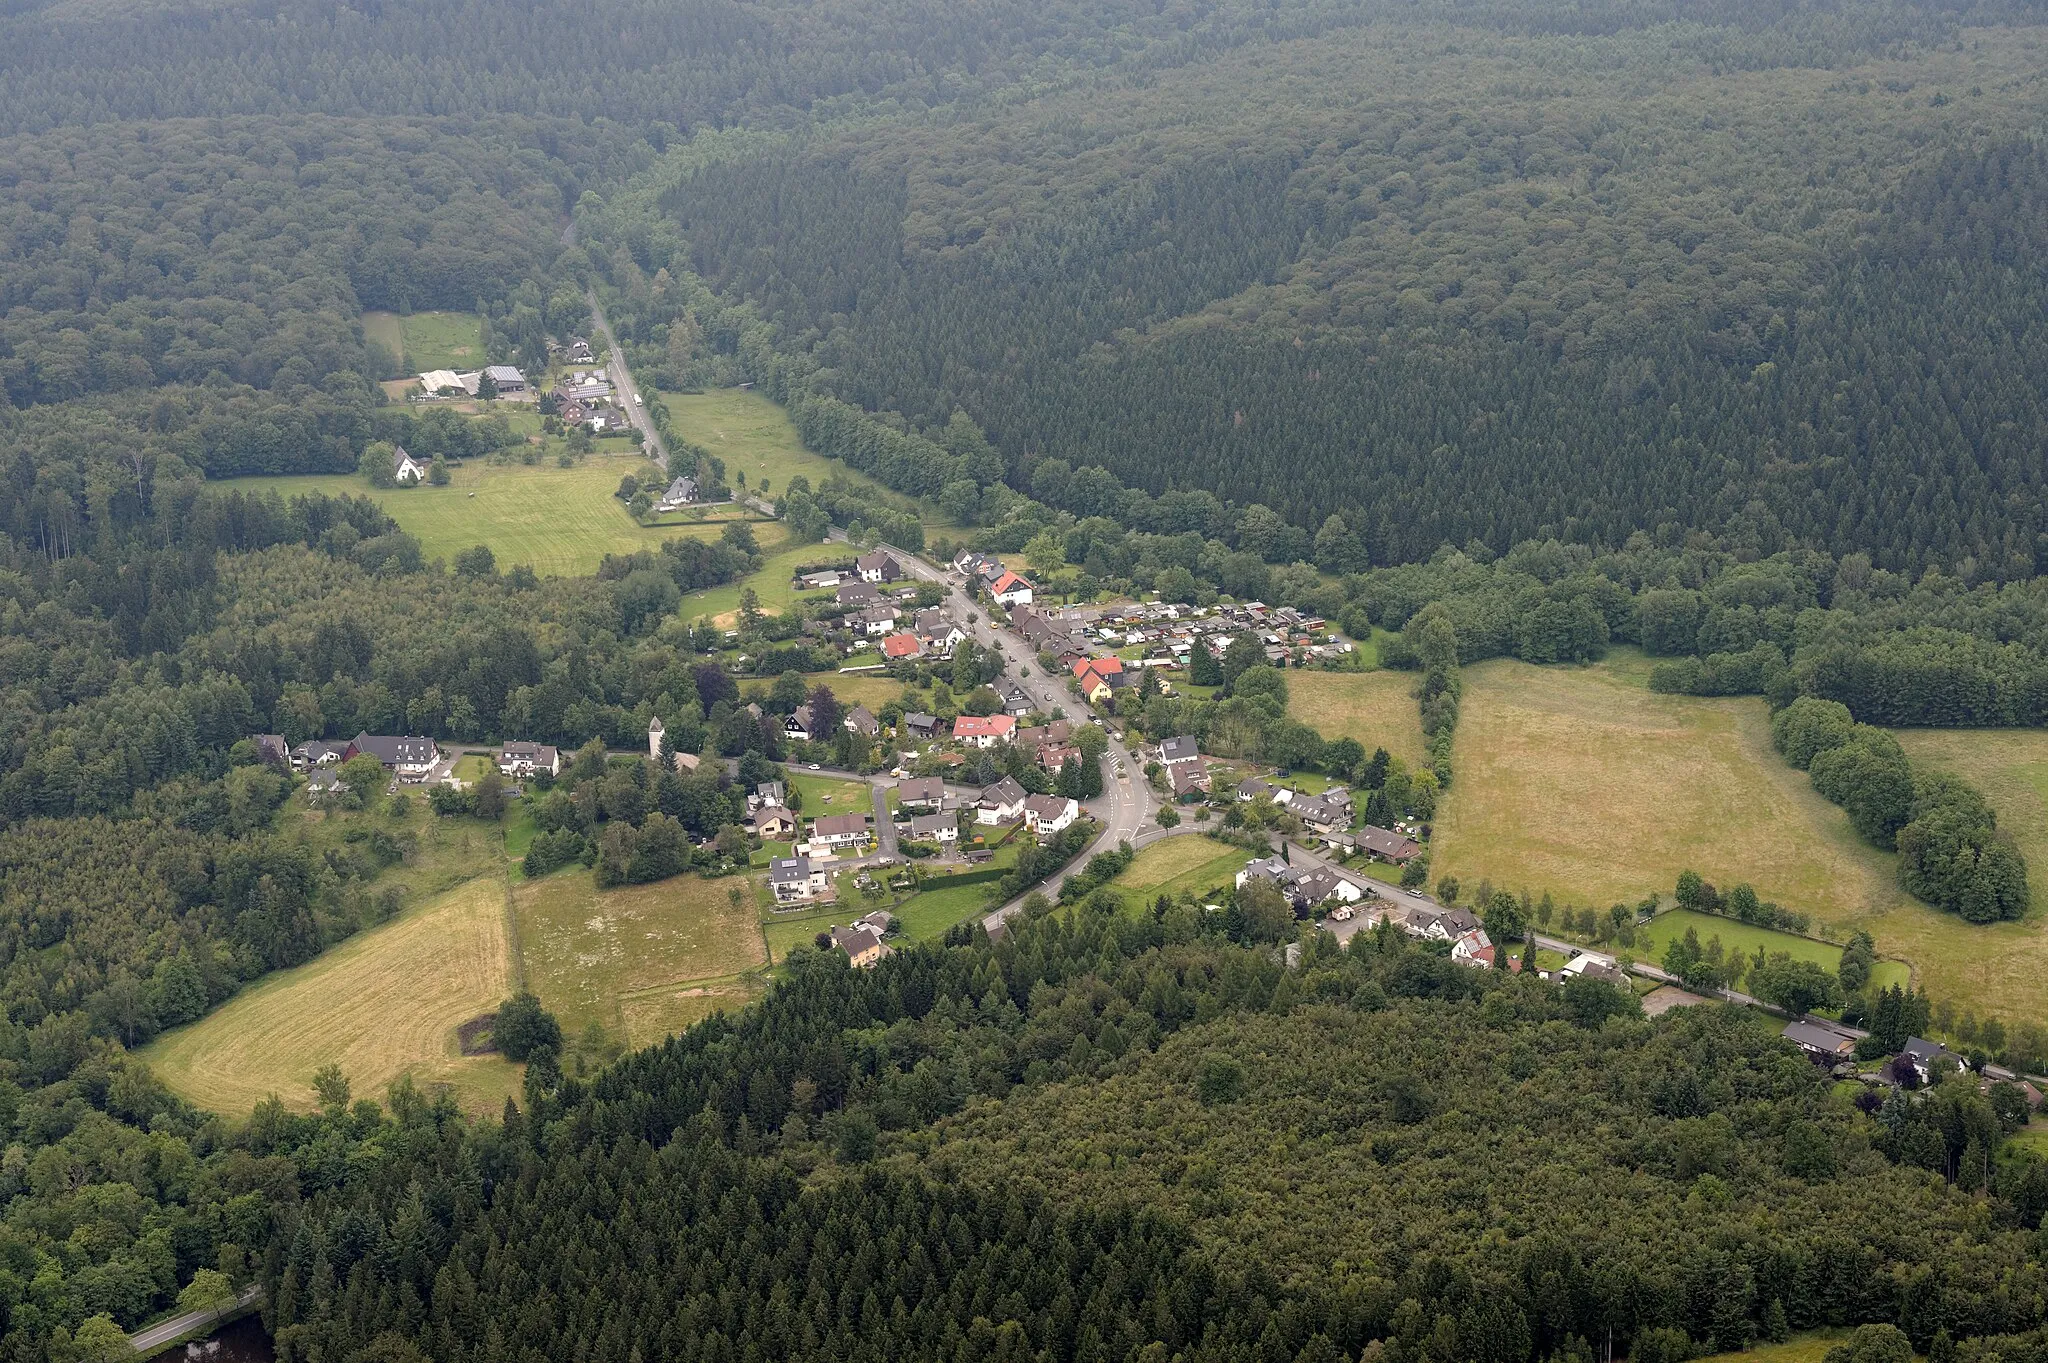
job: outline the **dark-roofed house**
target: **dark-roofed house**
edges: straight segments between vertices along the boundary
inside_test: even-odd
[[[502,746],[497,764],[502,775],[516,779],[521,779],[532,776],[538,771],[544,771],[551,776],[559,775],[560,763],[558,748],[531,742],[509,742]]]
[[[871,926],[864,923],[846,927],[833,926],[829,932],[833,946],[846,952],[853,966],[860,968],[871,967],[888,954],[888,948],[884,945],[881,935]]]
[[[698,496],[698,486],[694,477],[680,476],[673,480],[658,502],[656,508],[657,512],[668,512],[673,511],[696,501]]]
[[[283,736],[271,734],[259,734],[251,736],[258,760],[273,767],[288,770],[292,764],[290,748]]]
[[[908,821],[907,830],[909,838],[915,841],[944,844],[957,841],[958,827],[956,818],[950,814],[940,813],[918,814]]]
[[[814,719],[811,707],[807,704],[797,707],[785,720],[785,737],[791,741],[806,742],[811,741]]]
[[[755,811],[752,821],[755,834],[764,841],[781,841],[793,839],[799,830],[798,821],[793,813],[779,804],[764,804]]]
[[[1852,1058],[1854,1053],[1854,1037],[1834,1025],[1821,1021],[1802,1018],[1788,1023],[1782,1034],[1810,1057],[1830,1064]]]
[[[877,550],[857,558],[856,567],[863,581],[876,584],[894,582],[905,575],[894,557],[885,551]]]
[[[415,777],[423,775],[438,762],[440,754],[433,739],[424,737],[374,736],[360,732],[349,744],[343,755],[343,761],[365,754],[375,756],[387,768],[401,777]]]
[[[1000,700],[1005,713],[1013,718],[1021,718],[1031,713],[1035,707],[1029,695],[1017,681],[1007,677],[999,677],[992,685]]]
[[[1357,845],[1373,857],[1397,864],[1404,864],[1421,852],[1419,842],[1402,834],[1375,826],[1367,826],[1357,834]]]
[[[841,582],[835,592],[835,602],[841,606],[866,608],[880,603],[881,595],[878,589],[873,585],[864,581]]]
[[[308,796],[312,798],[320,798],[345,792],[349,788],[331,768],[316,767],[308,775],[306,785]]]
[[[811,828],[811,844],[813,848],[822,847],[834,852],[856,849],[867,840],[868,817],[862,813],[821,816],[813,821]]]
[[[417,461],[401,446],[394,446],[394,479],[399,486],[414,486],[426,479],[428,472],[428,466]]]
[[[978,823],[991,825],[1005,823],[1021,818],[1027,796],[1022,786],[1014,778],[1006,777],[995,784],[984,789],[976,805]]]
[[[863,705],[857,704],[843,716],[843,725],[848,731],[870,738],[878,736],[880,732],[880,724],[876,717]]]
[[[1353,807],[1349,799],[1337,791],[1314,797],[1299,797],[1289,803],[1288,809],[1308,827],[1320,834],[1349,828],[1353,813]]]
[[[1027,827],[1042,841],[1061,832],[1073,824],[1079,815],[1078,802],[1071,798],[1052,795],[1029,795],[1024,802],[1024,815]]]
[[[940,808],[944,800],[943,782],[938,776],[905,779],[895,786],[899,808],[929,811]]]
[[[899,616],[895,607],[887,604],[880,604],[863,609],[848,619],[858,625],[860,632],[867,637],[881,637],[892,633],[896,628]]]
[[[936,736],[943,722],[931,715],[920,712],[907,712],[903,718],[904,729],[912,736],[921,739],[930,739]]]
[[[1197,797],[1206,792],[1209,782],[1206,764],[1199,761],[1193,763],[1177,763],[1166,768],[1172,795],[1176,801],[1186,801]]]
[[[304,770],[314,767],[330,766],[342,761],[348,745],[324,740],[310,740],[291,749],[291,763],[295,769]]]
[[[772,894],[777,903],[807,902],[821,897],[827,892],[827,878],[823,869],[813,865],[807,857],[800,856],[786,859],[772,860],[768,879]]]
[[[782,805],[786,803],[786,790],[785,783],[781,781],[758,782],[749,798],[749,805]]]
[[[1253,777],[1240,782],[1235,791],[1236,799],[1241,802],[1249,802],[1262,795],[1275,799],[1283,788],[1279,787],[1263,778]]]
[[[1480,920],[1469,909],[1453,906],[1437,906],[1411,910],[1408,921],[1409,931],[1415,935],[1436,940],[1454,941],[1463,934],[1481,926]]]
[[[1962,1067],[1962,1059],[1937,1042],[1918,1037],[1909,1037],[1899,1053],[1895,1064],[1909,1064],[1922,1084],[1933,1082],[1943,1068],[1952,1069]]]
[[[1200,762],[1200,756],[1196,739],[1191,736],[1179,736],[1166,739],[1160,744],[1160,761],[1163,767],[1171,768],[1178,764]]]

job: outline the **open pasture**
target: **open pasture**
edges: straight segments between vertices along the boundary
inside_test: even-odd
[[[1428,765],[1427,746],[1421,727],[1419,706],[1413,694],[1420,677],[1415,673],[1385,669],[1355,673],[1306,670],[1287,674],[1290,716],[1317,729],[1327,741],[1349,736],[1360,743],[1368,755],[1382,747],[1415,769]]]

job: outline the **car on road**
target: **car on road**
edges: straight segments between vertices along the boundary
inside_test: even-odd
[[[636,392],[634,398],[635,404],[644,406],[644,396]]]
[[[820,763],[813,762],[808,764],[807,765],[807,769],[813,771],[817,771],[821,769]]]

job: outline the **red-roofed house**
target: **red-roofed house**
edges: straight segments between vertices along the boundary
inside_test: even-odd
[[[1073,665],[1074,674],[1084,697],[1091,703],[1099,703],[1111,695],[1115,685],[1110,679],[1121,675],[1123,668],[1121,660],[1114,657],[1081,659]]]
[[[1029,582],[1014,572],[1005,572],[990,585],[990,594],[995,601],[1006,607],[1029,605],[1033,599],[1033,588]]]
[[[888,636],[883,640],[882,649],[885,657],[894,660],[898,660],[917,657],[922,651],[923,647],[921,640],[914,634],[903,632]]]
[[[1007,715],[998,714],[984,717],[961,715],[954,720],[953,735],[956,740],[982,748],[990,748],[998,742],[1009,742],[1016,732],[1016,719]]]

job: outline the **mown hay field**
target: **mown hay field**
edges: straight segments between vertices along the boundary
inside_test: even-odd
[[[750,996],[752,986],[740,976],[765,963],[753,889],[744,877],[712,879],[687,874],[651,884],[599,891],[589,870],[571,868],[514,887],[514,909],[526,984],[560,1020],[566,1034],[575,1037],[592,1021],[636,1047],[650,1044],[721,1006],[736,1007]]]
[[[196,1023],[161,1037],[140,1054],[173,1091],[200,1106],[237,1118],[272,1093],[297,1110],[314,1106],[311,1076],[325,1064],[339,1064],[358,1095],[381,1099],[386,1084],[406,1074],[424,1088],[447,1083],[469,1111],[492,1112],[520,1088],[520,1068],[496,1056],[462,1057],[455,1034],[461,1023],[494,1009],[512,988],[514,972],[502,878],[485,875],[454,888],[386,924],[347,940],[306,965],[269,976]]]
[[[1741,882],[1820,923],[1850,925],[1894,909],[1906,898],[1894,882],[1891,858],[1857,839],[1841,811],[1814,794],[1804,774],[1787,766],[1770,745],[1766,706],[1757,698],[1710,700],[1651,693],[1625,658],[1621,667],[1543,668],[1504,659],[1467,667],[1460,724],[1453,752],[1455,782],[1435,822],[1432,873],[1552,894],[1562,901],[1599,906],[1671,891],[1679,872],[1689,867],[1723,888]]]
[[[1427,745],[1421,729],[1419,705],[1413,694],[1420,678],[1416,673],[1389,670],[1375,670],[1359,673],[1304,671],[1287,673],[1290,716],[1316,729],[1326,741],[1351,736],[1364,747],[1368,755],[1382,747],[1414,769],[1427,765]]]
[[[723,533],[723,522],[713,521],[678,526],[644,527],[635,523],[615,494],[622,478],[647,462],[636,454],[592,454],[566,470],[551,463],[535,466],[474,460],[452,470],[448,486],[377,489],[356,475],[317,475],[238,480],[242,485],[274,489],[285,497],[313,491],[370,496],[408,533],[419,539],[426,557],[451,559],[461,551],[481,543],[490,546],[501,570],[523,563],[542,576],[593,573],[604,556],[653,549],[670,538],[715,538]],[[754,528],[763,550],[772,553],[786,538],[781,525],[763,522]]]

